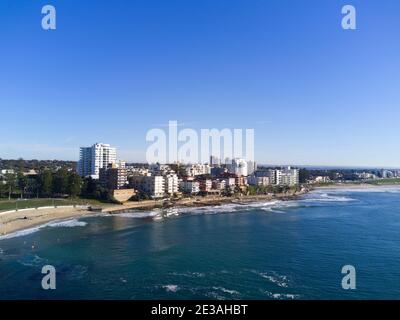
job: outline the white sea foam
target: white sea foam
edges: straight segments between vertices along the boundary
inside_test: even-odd
[[[358,200],[349,197],[343,196],[334,196],[326,194],[322,194],[320,197],[308,198],[303,199],[300,201],[305,202],[347,202],[356,201]]]
[[[57,222],[53,222],[46,225],[46,226],[51,227],[69,227],[67,228],[76,227],[83,227],[87,225],[87,222],[76,220],[78,219],[73,219],[71,220],[61,221]]]
[[[172,292],[174,293],[176,292],[180,290],[178,289],[180,289],[178,285],[174,285],[170,284],[171,285],[166,285],[162,287],[168,292]]]
[[[28,235],[34,233],[38,231],[43,227],[41,226],[37,227],[36,227],[23,230],[18,231],[5,235],[0,236],[0,240],[4,240],[14,238]]]
[[[232,290],[227,289],[223,287],[213,287],[214,290],[221,291],[225,293],[227,293],[231,295],[239,295],[240,293],[238,291]]]
[[[177,276],[179,276],[191,278],[202,278],[206,276],[204,273],[196,272],[189,272],[179,273],[176,272],[172,273],[172,275]]]
[[[120,217],[141,219],[144,218],[151,218],[155,221],[161,221],[167,218],[171,218],[178,217],[182,215],[211,215],[251,211],[255,209],[261,210],[270,213],[280,214],[285,213],[286,209],[295,208],[301,206],[309,206],[309,204],[321,202],[344,202],[357,201],[354,199],[340,195],[332,195],[326,191],[322,192],[318,190],[298,200],[294,200],[286,201],[278,200],[244,203],[233,203],[211,206],[187,207],[179,207],[168,209],[157,209],[146,211],[131,211],[115,215],[105,215],[109,217],[115,216]]]
[[[107,215],[107,216],[111,217],[115,217],[134,218],[142,219],[145,218],[151,218],[156,216],[160,214],[160,211],[158,210],[154,210],[150,211],[133,211],[117,214],[119,215]]]
[[[273,294],[269,293],[269,296],[273,298],[273,299],[282,300],[292,300],[299,299],[300,297],[299,295],[291,294],[285,294],[277,293]]]
[[[276,272],[262,272],[255,270],[249,270],[253,273],[258,275],[272,283],[280,287],[284,288],[288,288],[289,286],[289,282],[287,276],[278,275]]]
[[[25,256],[18,260],[19,263],[25,266],[30,267],[36,267],[45,265],[47,260],[35,254],[36,255],[31,255]]]

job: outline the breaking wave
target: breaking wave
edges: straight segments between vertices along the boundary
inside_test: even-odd
[[[338,195],[333,195],[326,193],[318,194],[317,192],[315,195],[320,196],[318,197],[314,197],[306,198],[300,201],[307,202],[346,202],[355,201],[357,200],[349,197]]]
[[[46,225],[48,227],[69,227],[67,228],[76,227],[83,227],[87,225],[87,222],[76,220],[78,219],[74,219],[70,220],[56,222],[53,222]]]
[[[39,226],[22,230],[18,231],[5,235],[0,236],[0,240],[4,240],[19,237],[26,236],[30,234],[34,233],[42,229],[49,227],[57,228],[64,227],[72,228],[73,227],[83,227],[87,225],[87,223],[76,219],[69,219],[69,220],[50,222],[44,224]]]
[[[162,287],[168,292],[176,293],[180,289],[178,285],[174,285],[170,284],[171,285],[166,285]]]
[[[287,277],[287,276],[277,274],[276,272],[262,272],[255,270],[249,270],[253,273],[267,280],[273,284],[274,284],[282,288],[288,288],[289,286],[289,280]]]

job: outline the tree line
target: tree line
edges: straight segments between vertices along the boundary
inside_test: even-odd
[[[75,198],[79,197],[103,200],[110,200],[110,196],[108,190],[102,187],[97,180],[90,178],[81,178],[76,172],[65,169],[60,169],[56,171],[45,169],[34,175],[27,175],[20,171],[15,174],[5,174],[0,182],[0,198],[46,198],[50,197],[65,198]]]

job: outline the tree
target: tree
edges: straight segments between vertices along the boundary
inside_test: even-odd
[[[89,198],[93,198],[97,188],[97,184],[96,181],[91,177],[87,177],[89,178],[85,178],[82,189],[82,195],[85,197]]]
[[[299,182],[302,183],[306,183],[308,179],[309,180],[311,175],[310,171],[304,168],[299,170]]]
[[[40,186],[37,178],[29,178],[28,177],[26,190],[31,196],[34,195],[38,198],[39,196],[39,192]]]
[[[68,172],[64,169],[60,169],[54,174],[52,188],[53,194],[62,195],[67,194],[68,192]]]
[[[26,176],[24,176],[22,172],[19,172],[18,175],[17,180],[17,184],[19,189],[21,193],[21,200],[24,196],[24,194],[26,190],[28,182],[27,180],[28,180]]]
[[[76,173],[72,173],[69,175],[68,182],[68,192],[71,197],[76,197],[81,194],[82,188],[82,181],[81,177],[77,174]]]
[[[6,185],[6,189],[8,189],[8,196],[9,200],[11,199],[11,195],[15,189],[16,187],[16,178],[15,174],[14,174],[9,173],[5,175]]]
[[[39,179],[40,191],[41,196],[51,196],[52,194],[53,177],[51,171],[47,170],[44,170],[40,175]]]
[[[0,183],[0,198],[2,198],[2,195],[6,193],[7,192],[6,181],[1,180]]]

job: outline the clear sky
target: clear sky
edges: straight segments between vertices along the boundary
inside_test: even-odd
[[[129,161],[145,160],[147,130],[165,125],[170,120],[176,120],[187,128],[254,128],[256,137],[256,158],[260,163],[279,164],[382,166],[400,166],[400,149],[398,145],[400,134],[400,2],[396,0],[297,0],[45,0],[0,0],[0,158],[78,159],[78,147],[100,142],[109,143],[118,147],[119,157]],[[41,7],[50,3],[57,8],[57,30],[45,32],[41,27]],[[341,25],[341,7],[350,3],[357,8],[357,30],[342,30]]]

